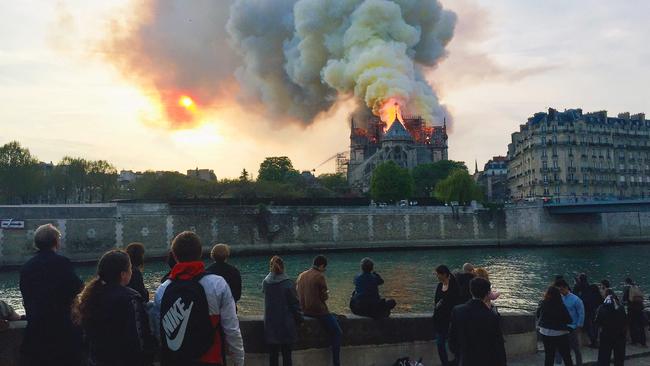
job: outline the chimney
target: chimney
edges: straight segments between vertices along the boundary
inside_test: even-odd
[[[623,113],[619,113],[618,116],[619,119],[630,120],[630,114],[629,112],[625,112]]]

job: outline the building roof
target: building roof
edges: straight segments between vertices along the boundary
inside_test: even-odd
[[[382,138],[382,141],[406,141],[413,142],[413,139],[411,135],[396,117],[391,126],[387,131]]]

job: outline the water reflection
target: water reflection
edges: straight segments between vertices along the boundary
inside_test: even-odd
[[[348,304],[353,288],[353,276],[359,272],[359,262],[365,256],[371,257],[375,263],[375,269],[385,279],[385,285],[380,287],[382,296],[396,299],[398,303],[396,312],[431,312],[435,287],[438,281],[432,273],[437,264],[447,264],[452,270],[459,269],[465,261],[486,268],[495,289],[503,293],[496,304],[504,308],[534,310],[545,288],[557,274],[564,274],[571,284],[574,276],[582,272],[586,272],[593,283],[605,278],[610,279],[615,290],[621,291],[623,279],[628,275],[635,279],[646,291],[650,290],[650,273],[646,270],[650,259],[650,246],[634,245],[614,247],[478,249],[468,249],[397,251],[338,253],[328,254],[329,264],[326,274],[330,289],[329,309],[336,312],[349,313]],[[261,284],[268,271],[269,256],[235,257],[230,261],[241,269],[243,284],[243,296],[238,306],[241,314],[258,314],[262,312],[263,304]],[[0,272],[0,297],[18,309],[22,309],[18,283],[18,271]],[[295,279],[300,272],[310,268],[313,255],[309,254],[283,255],[288,275]],[[166,263],[161,262],[147,262],[144,273],[146,286],[152,293],[158,287],[160,279],[167,271]],[[78,266],[78,273],[86,280],[95,272],[95,266]]]

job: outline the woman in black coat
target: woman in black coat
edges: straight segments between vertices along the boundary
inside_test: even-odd
[[[98,263],[97,276],[89,282],[81,294],[75,310],[78,322],[80,322],[89,345],[89,364],[97,366],[146,366],[151,365],[153,358],[154,340],[149,327],[147,314],[144,309],[141,296],[134,290],[126,286],[130,281],[132,272],[129,257],[124,251],[113,250],[104,254]]]
[[[444,265],[441,265],[436,268],[435,273],[439,281],[435,294],[435,305],[433,318],[438,354],[442,365],[445,366],[456,363],[454,361],[450,362],[448,358],[447,345],[452,309],[459,304],[460,292],[455,278],[451,273],[448,267]]]
[[[614,353],[614,366],[621,366],[624,364],[627,333],[627,319],[625,310],[618,298],[611,289],[606,289],[605,294],[606,298],[603,304],[598,308],[594,322],[600,329],[600,341],[598,357],[598,365],[609,365],[612,353]]]
[[[297,341],[297,331],[296,322],[302,322],[302,315],[294,284],[292,280],[286,275],[283,260],[278,256],[273,256],[270,261],[270,272],[263,281],[263,291],[265,296],[264,317],[264,333],[265,339],[270,348],[270,366],[277,366],[279,353],[282,352],[283,366],[292,366],[291,349],[291,345]]]
[[[545,366],[553,366],[556,352],[559,352],[566,366],[573,366],[570,352],[569,335],[569,330],[568,326],[572,321],[571,317],[563,302],[559,289],[554,286],[549,286],[537,310],[538,326],[538,330],[541,335],[544,346],[545,356]]]

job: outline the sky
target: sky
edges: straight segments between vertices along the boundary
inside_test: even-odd
[[[344,100],[310,124],[279,124],[241,104],[229,104],[204,112],[201,125],[185,129],[168,129],[154,96],[108,60],[116,50],[106,50],[105,41],[115,30],[110,26],[115,19],[143,16],[131,0],[105,2],[76,0],[22,0],[0,2],[0,145],[16,139],[41,160],[56,162],[66,155],[108,160],[120,170],[185,170],[197,167],[213,169],[219,178],[236,177],[243,168],[256,175],[260,162],[267,156],[289,156],[298,170],[316,169],[317,174],[334,171],[334,161],[318,167],[324,160],[349,148],[349,114],[355,106]],[[449,159],[464,161],[473,170],[475,159],[481,167],[493,155],[505,155],[511,134],[534,113],[549,109],[581,108],[586,111],[607,110],[612,115],[622,112],[650,112],[650,31],[645,18],[650,12],[650,1],[555,0],[444,0],[443,5],[458,15],[454,38],[448,46],[448,55],[436,68],[426,70],[426,77],[449,110],[453,124],[449,134]]]

